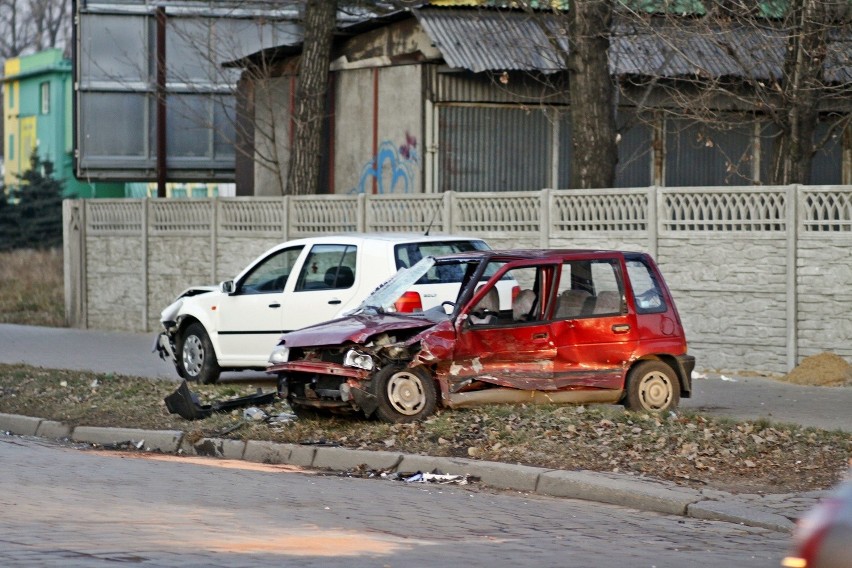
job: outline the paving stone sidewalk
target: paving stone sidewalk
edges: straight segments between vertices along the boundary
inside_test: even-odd
[[[804,493],[759,495],[731,493],[709,489],[702,490],[682,487],[670,482],[621,474],[584,471],[566,471],[487,461],[405,454],[396,452],[356,450],[346,448],[210,438],[190,441],[182,431],[165,431],[79,426],[73,428],[63,423],[32,417],[0,413],[0,432],[23,436],[34,436],[107,446],[135,446],[141,451],[154,451],[195,456],[206,456],[343,472],[357,470],[379,470],[387,472],[434,472],[478,478],[482,484],[493,488],[607,503],[643,510],[707,520],[724,521],[789,533],[795,521],[828,492],[822,491]]]

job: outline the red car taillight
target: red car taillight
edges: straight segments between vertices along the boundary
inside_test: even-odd
[[[519,286],[513,286],[511,290],[511,298],[513,305],[515,300],[520,293],[521,290]]]
[[[412,291],[407,291],[394,303],[395,307],[398,312],[408,313],[422,311],[422,304],[420,294]]]

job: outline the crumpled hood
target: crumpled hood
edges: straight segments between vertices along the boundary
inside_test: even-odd
[[[338,345],[350,342],[364,344],[371,336],[381,333],[397,330],[424,329],[435,326],[436,322],[424,317],[412,316],[404,316],[387,314],[359,314],[318,324],[283,334],[279,343],[291,348],[298,347],[333,345]]]

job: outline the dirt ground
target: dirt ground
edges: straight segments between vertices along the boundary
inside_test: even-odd
[[[781,379],[794,384],[817,386],[852,386],[852,366],[845,359],[838,355],[830,352],[825,352],[805,358],[799,365]]]

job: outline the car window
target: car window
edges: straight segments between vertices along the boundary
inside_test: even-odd
[[[636,303],[636,311],[640,314],[667,312],[667,307],[659,284],[654,273],[648,265],[642,259],[632,259],[627,261],[627,270]]]
[[[437,256],[456,253],[490,249],[485,242],[476,240],[469,241],[442,241],[399,244],[395,246],[395,260],[397,269],[411,267],[426,256]],[[461,283],[464,274],[464,266],[456,264],[436,265],[415,284]]]
[[[597,260],[577,260],[565,262],[562,266],[554,319],[571,319],[583,317],[599,317],[616,315],[623,312],[623,291],[620,265],[617,259],[601,259]]]
[[[545,274],[552,274],[552,269],[546,266],[517,267],[507,271],[488,291],[470,311],[469,322],[472,326],[491,325],[502,326],[541,321],[544,311],[546,296],[542,291],[547,289],[546,283],[549,278]],[[505,264],[504,262],[491,262],[486,267],[477,287],[479,288]],[[500,310],[501,305],[511,307],[508,309]]]
[[[282,292],[297,260],[303,250],[303,246],[299,246],[280,250],[258,263],[242,281],[240,285],[239,294],[262,294]]]
[[[312,247],[300,272],[295,291],[329,290],[350,288],[355,285],[357,247],[353,245],[323,244]]]

